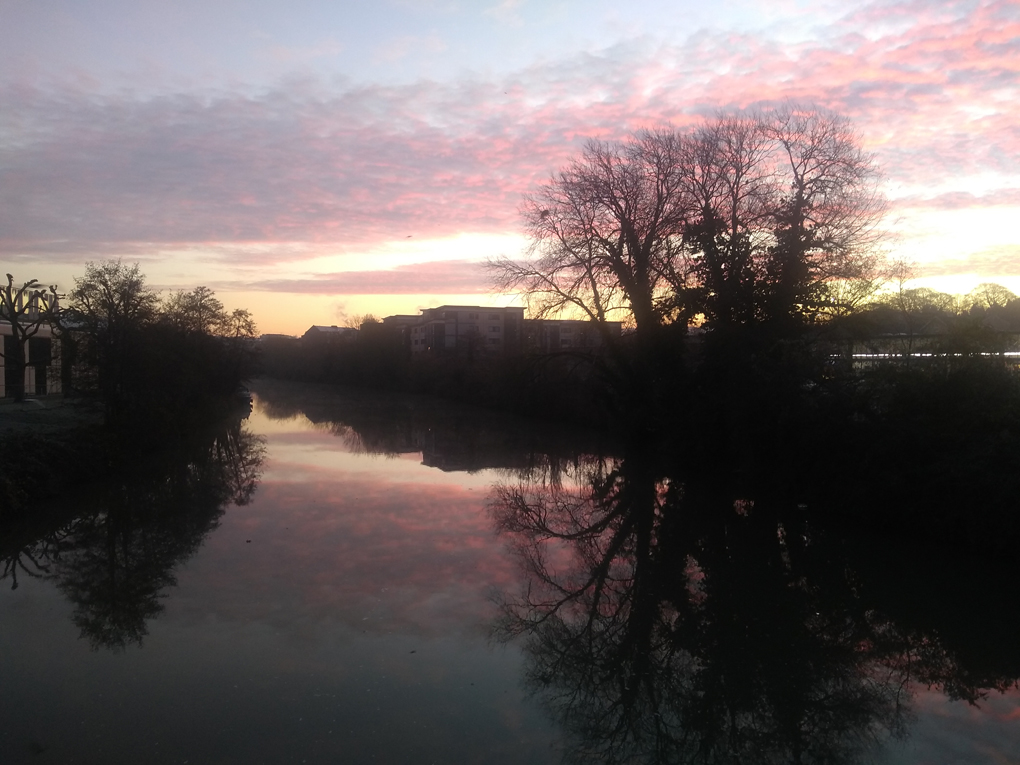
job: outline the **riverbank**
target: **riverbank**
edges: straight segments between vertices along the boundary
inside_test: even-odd
[[[15,434],[34,433],[40,435],[56,435],[81,427],[97,426],[101,425],[103,417],[102,407],[96,402],[85,399],[66,398],[60,395],[51,395],[28,398],[21,402],[16,402],[12,399],[0,399],[0,438],[6,438]]]
[[[45,396],[18,402],[7,399],[0,400],[0,524],[25,516],[39,514],[68,488],[88,481],[102,466],[102,407],[93,401],[67,398],[60,396]]]

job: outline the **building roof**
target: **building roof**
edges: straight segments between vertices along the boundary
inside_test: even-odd
[[[306,339],[326,340],[333,338],[338,338],[357,335],[358,330],[350,327],[339,327],[335,325],[328,326],[322,325],[313,325],[301,336]]]
[[[468,305],[443,305],[424,309],[423,312],[429,310],[440,310],[449,309],[477,311],[524,310],[523,306],[490,306]]]
[[[313,325],[306,331],[306,335],[310,333],[339,334],[343,334],[354,331],[354,329],[349,327],[339,327],[335,325],[328,326],[322,325]]]

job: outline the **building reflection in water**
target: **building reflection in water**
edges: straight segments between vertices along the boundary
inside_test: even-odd
[[[468,407],[433,397],[384,393],[376,395],[364,392],[297,384],[283,385],[264,380],[259,387],[258,407],[270,419],[283,419],[300,415],[321,429],[341,439],[351,452],[391,455],[420,453],[423,465],[449,472],[474,472],[486,469],[528,469],[549,454],[564,456],[587,450],[597,450],[600,444],[598,435],[575,428],[565,428],[556,423],[544,423],[490,410]]]

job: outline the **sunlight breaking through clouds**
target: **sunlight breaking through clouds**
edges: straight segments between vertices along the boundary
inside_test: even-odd
[[[18,73],[0,83],[0,249],[5,260],[60,270],[107,256],[152,260],[156,251],[188,249],[214,273],[219,252],[227,252],[235,269],[263,269],[262,278],[236,280],[282,291],[307,289],[286,265],[331,255],[316,272],[337,289],[393,288],[385,274],[394,264],[366,265],[379,248],[411,238],[439,242],[462,235],[519,236],[519,199],[563,165],[588,138],[614,139],[637,129],[669,123],[682,127],[721,110],[753,109],[790,101],[816,104],[849,115],[883,169],[901,236],[894,246],[927,248],[926,260],[957,263],[1007,242],[958,230],[950,249],[923,235],[932,210],[984,211],[972,217],[999,232],[1015,217],[1020,176],[1020,123],[1016,96],[1020,87],[1020,13],[1012,2],[865,4],[835,17],[828,11],[795,42],[780,42],[779,21],[762,31],[741,26],[692,30],[684,37],[660,40],[645,33],[604,46],[538,61],[512,71],[395,83],[343,80],[308,73],[267,83],[212,88],[110,89],[86,77],[55,82]],[[449,264],[421,283],[421,291],[432,291],[441,272],[453,279],[444,292],[479,291]],[[347,43],[320,33],[318,48],[294,49],[296,57],[329,58]],[[446,46],[426,30],[413,45]],[[377,272],[375,282],[363,275],[339,276],[346,270]],[[428,259],[457,260],[466,256],[435,254]],[[531,14],[526,4],[506,12]]]

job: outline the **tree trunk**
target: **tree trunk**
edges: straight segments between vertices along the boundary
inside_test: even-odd
[[[6,369],[6,379],[9,395],[13,393],[14,402],[23,402],[25,395],[25,373],[26,369],[25,344],[14,334],[8,343],[6,339],[4,352]]]

